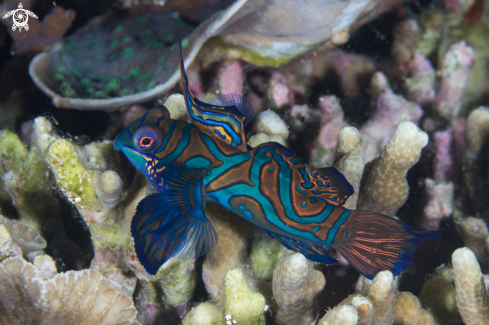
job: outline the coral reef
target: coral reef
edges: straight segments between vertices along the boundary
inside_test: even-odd
[[[282,255],[274,271],[273,280],[273,292],[278,308],[276,319],[279,324],[313,324],[317,318],[318,309],[317,300],[317,296],[325,285],[324,275],[313,268],[314,263],[306,259],[302,254],[285,251]]]
[[[1,307],[0,318],[3,324],[31,323],[44,324],[63,324],[70,323],[74,324],[91,323],[118,324],[138,324],[136,317],[136,310],[131,300],[120,292],[106,279],[97,272],[89,270],[77,271],[71,271],[55,275],[46,279],[45,276],[49,276],[43,267],[38,270],[39,265],[32,265],[15,256],[4,260],[0,264],[0,282],[2,289],[0,296]]]
[[[489,320],[489,298],[479,265],[473,252],[467,248],[460,248],[455,251],[452,256],[452,261],[454,272],[454,278],[456,293],[457,306],[460,316],[466,324],[486,324]]]
[[[404,121],[400,123],[391,139],[379,158],[366,167],[368,171],[366,172],[367,176],[363,178],[357,206],[361,209],[376,211],[390,215],[394,215],[397,210],[403,205],[407,198],[408,186],[405,176],[407,172],[419,159],[421,149],[427,145],[428,141],[428,135],[411,122]]]
[[[489,87],[487,39],[489,28],[489,6],[482,0],[407,1],[397,0],[319,0],[308,3],[276,0],[204,1],[101,1],[89,8],[85,1],[63,2],[63,6],[48,7],[26,0],[22,4],[39,15],[40,19],[29,19],[30,31],[11,31],[11,20],[5,19],[0,32],[1,103],[0,108],[0,324],[36,323],[45,324],[217,324],[350,325],[385,324],[488,324],[489,306],[487,265],[489,261],[489,177]],[[218,234],[217,244],[203,257],[189,260],[171,259],[152,277],[137,259],[131,234],[131,220],[141,199],[152,190],[144,176],[113,149],[113,137],[157,103],[165,104],[174,120],[191,122],[179,85],[178,37],[181,41],[191,92],[204,102],[228,93],[242,94],[253,104],[257,117],[245,128],[248,147],[276,141],[310,161],[309,171],[328,166],[339,170],[355,190],[343,207],[377,212],[401,219],[413,229],[441,231],[438,240],[421,244],[408,271],[395,278],[389,271],[379,272],[372,281],[358,275],[341,254],[327,251],[340,262],[334,265],[315,264],[301,254],[286,249],[255,226],[214,203],[207,203],[205,213]],[[16,8],[19,0],[8,0],[0,5],[1,14]],[[36,54],[28,69],[33,81],[16,78],[27,75],[26,64]],[[380,20],[361,26],[388,11]],[[80,111],[60,110],[56,107],[74,108]]]

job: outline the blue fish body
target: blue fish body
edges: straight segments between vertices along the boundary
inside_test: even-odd
[[[375,212],[351,210],[341,207],[354,190],[344,176],[334,168],[322,168],[309,173],[306,168],[307,162],[291,150],[277,143],[266,143],[252,149],[245,143],[244,126],[255,117],[251,105],[239,95],[224,96],[211,103],[201,102],[192,95],[181,59],[181,70],[184,95],[192,124],[172,120],[165,106],[157,105],[119,134],[114,143],[140,171],[144,173],[156,190],[140,202],[130,226],[138,258],[149,274],[154,274],[170,257],[195,258],[208,252],[217,241],[217,234],[204,213],[206,201],[217,203],[265,230],[268,235],[282,243],[287,248],[304,254],[308,259],[327,264],[337,263],[336,259],[330,256],[324,247],[332,247],[342,254],[357,271],[371,280],[379,271],[390,270],[395,276],[407,268],[421,239],[437,237],[438,232],[415,232],[401,221]]]

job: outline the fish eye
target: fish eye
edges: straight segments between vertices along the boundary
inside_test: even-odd
[[[138,130],[134,135],[133,139],[134,147],[142,152],[148,152],[160,146],[162,141],[161,132],[153,127],[145,127]]]
[[[139,146],[142,148],[147,148],[151,146],[154,142],[156,140],[152,137],[148,136],[142,136],[139,142]]]

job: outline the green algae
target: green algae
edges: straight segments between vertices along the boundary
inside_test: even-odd
[[[51,185],[49,179],[49,171],[47,166],[42,159],[41,153],[38,147],[35,143],[31,143],[29,150],[22,142],[16,134],[8,130],[2,130],[0,133],[0,166],[0,176],[12,198],[12,201],[18,213],[22,223],[40,232],[42,225],[46,220],[56,218],[59,211],[59,207]]]
[[[264,313],[265,309],[265,299],[260,293],[250,290],[246,282],[243,272],[239,269],[232,269],[226,273],[224,287],[224,315],[232,321],[236,321],[237,324],[261,325],[265,325],[265,317]]]
[[[159,279],[154,282],[162,289],[165,299],[165,304],[169,307],[175,307],[187,304],[192,297],[196,286],[197,276],[195,269],[195,260],[179,260],[164,271]]]
[[[249,264],[254,278],[261,280],[271,280],[273,276],[273,270],[274,270],[282,251],[282,245],[272,238],[265,236],[258,236],[251,238],[249,246]]]
[[[92,209],[100,206],[93,183],[94,176],[94,172],[90,170],[86,170],[80,162],[75,148],[72,142],[66,139],[57,139],[50,145],[45,154],[45,159],[55,176],[59,188],[67,195],[69,199],[85,209]]]
[[[298,54],[280,57],[271,57],[266,55],[261,51],[257,51],[246,47],[225,42],[221,37],[212,37],[205,42],[201,50],[201,55],[205,62],[213,62],[215,56],[224,56],[244,60],[258,67],[278,67],[288,62],[301,54]]]

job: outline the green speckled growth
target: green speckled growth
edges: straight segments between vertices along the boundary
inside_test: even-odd
[[[187,304],[193,296],[196,284],[195,260],[181,260],[167,268],[161,277],[154,283],[158,286],[160,286],[163,291],[167,307],[175,307]]]
[[[273,276],[273,271],[280,256],[282,251],[282,245],[271,237],[259,236],[251,239],[249,246],[249,264],[254,278],[261,280],[271,280]]]
[[[73,144],[68,139],[58,139],[53,142],[46,152],[45,158],[56,178],[59,187],[68,197],[71,200],[79,206],[81,205],[85,209],[91,209],[100,205],[95,190],[93,183],[94,176],[94,172],[85,169],[79,161],[77,153]]]
[[[232,322],[236,320],[236,324],[259,325],[265,325],[265,317],[264,313],[265,309],[265,299],[261,294],[250,290],[246,282],[243,272],[239,269],[232,269],[226,273],[225,279],[224,298],[224,314],[226,319]]]
[[[56,214],[58,206],[49,179],[49,171],[40,154],[39,149],[35,143],[32,143],[29,151],[16,134],[8,130],[2,130],[0,133],[0,177],[3,181],[19,214],[21,222],[37,231],[41,231],[42,222]]]

